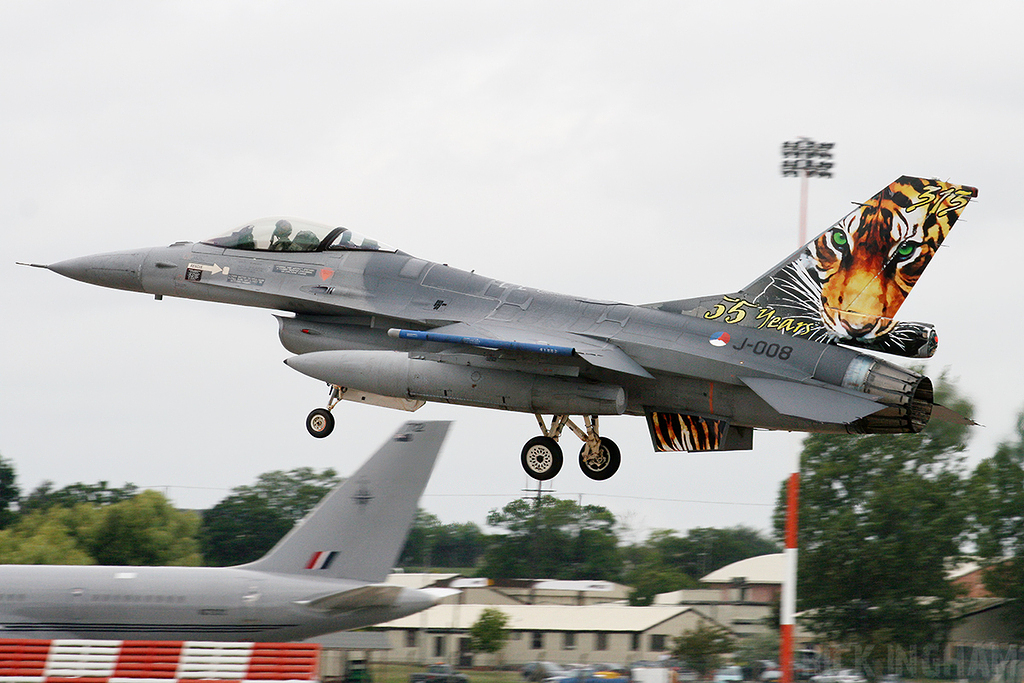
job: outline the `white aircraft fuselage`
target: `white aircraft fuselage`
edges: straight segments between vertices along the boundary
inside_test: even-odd
[[[361,582],[279,575],[229,567],[138,567],[10,565],[0,567],[0,638],[75,638],[240,641],[289,641],[385,622],[420,611],[435,604],[435,596],[429,592],[403,588],[393,603],[336,613],[302,605],[302,601],[363,587]]]

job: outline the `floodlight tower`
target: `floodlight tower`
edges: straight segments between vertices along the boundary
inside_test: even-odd
[[[797,562],[798,501],[800,464],[798,451],[795,455],[787,487],[787,508],[785,534],[786,575],[783,583],[780,610],[780,651],[779,662],[782,674],[781,683],[792,683],[794,679],[793,670],[793,633],[795,625]],[[816,142],[804,136],[794,141],[786,142],[782,145],[782,173],[784,177],[800,176],[801,189],[798,244],[802,246],[807,243],[807,210],[808,178],[813,177],[832,178],[832,150],[834,143]]]
[[[832,178],[832,150],[835,143],[827,142],[816,142],[804,136],[794,141],[784,142],[782,146],[783,161],[782,166],[783,177],[800,177],[801,183],[799,238],[801,246],[807,242],[806,228],[807,212],[808,178],[813,177]]]

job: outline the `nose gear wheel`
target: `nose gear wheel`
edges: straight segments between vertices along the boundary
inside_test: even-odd
[[[331,390],[327,408],[316,408],[309,413],[306,419],[306,427],[308,432],[315,438],[325,438],[331,434],[335,426],[335,420],[331,412],[337,403],[341,400],[341,396],[346,390],[345,388],[330,384]]]

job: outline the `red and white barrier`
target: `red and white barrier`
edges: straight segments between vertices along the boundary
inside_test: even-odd
[[[317,679],[320,645],[304,643],[255,643],[183,641],[42,640],[0,639],[0,683],[158,683],[214,681],[309,681]]]

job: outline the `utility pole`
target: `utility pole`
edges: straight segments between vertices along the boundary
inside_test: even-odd
[[[799,452],[795,455],[787,486],[787,508],[785,530],[785,546],[786,572],[783,584],[780,609],[780,649],[779,662],[782,674],[781,683],[794,683],[793,663],[796,602],[798,509],[800,466]],[[832,178],[832,154],[834,143],[817,142],[802,136],[798,140],[782,143],[782,173],[784,177],[801,177],[801,187],[798,242],[801,247],[807,243],[807,221],[808,181],[810,177]]]

